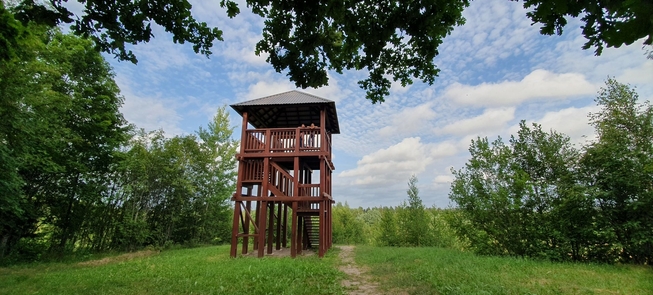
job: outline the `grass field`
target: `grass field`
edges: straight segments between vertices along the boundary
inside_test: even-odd
[[[344,294],[339,283],[343,275],[337,269],[337,251],[332,251],[323,259],[312,256],[295,259],[274,257],[259,259],[255,257],[245,257],[234,259],[229,258],[229,246],[221,246],[165,251],[160,253],[154,252],[136,257],[122,256],[84,263],[66,264],[46,264],[0,268],[0,294]]]
[[[0,268],[0,294],[312,294],[347,294],[340,284],[345,275],[337,270],[339,265],[338,249],[331,250],[324,259],[313,256],[292,259],[288,257],[268,257],[261,259],[253,257],[229,258],[229,246],[159,251],[145,251],[79,263],[46,263]],[[379,284],[379,291],[390,294],[653,294],[653,268],[644,266],[621,266],[554,263],[511,258],[483,257],[459,251],[435,248],[392,248],[357,246],[355,252],[357,264],[368,270],[367,278]]]
[[[380,285],[381,290],[391,294],[401,290],[411,294],[653,294],[653,269],[649,266],[597,265],[557,263],[500,257],[484,257],[449,249],[431,248],[387,248],[359,246],[356,251],[356,259],[358,264],[370,266],[370,274]]]

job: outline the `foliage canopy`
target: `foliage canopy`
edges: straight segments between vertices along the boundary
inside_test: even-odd
[[[469,5],[469,0],[405,0],[355,1],[333,0],[305,1],[247,0],[245,5],[266,20],[262,38],[256,45],[257,54],[268,53],[267,60],[277,72],[287,71],[290,80],[302,88],[328,85],[327,71],[360,70],[369,72],[368,77],[358,82],[373,103],[382,102],[389,93],[391,79],[405,85],[412,84],[414,78],[432,84],[439,71],[433,60],[438,54],[438,47],[455,26],[463,24],[462,10]],[[222,41],[222,31],[197,20],[192,15],[190,2],[186,0],[125,0],[111,1],[89,0],[79,1],[85,6],[82,15],[75,15],[65,7],[65,0],[50,0],[43,2],[32,0],[22,0],[17,7],[17,18],[23,22],[34,21],[53,26],[62,23],[72,24],[72,31],[79,35],[91,37],[99,49],[123,60],[138,61],[127,45],[148,42],[153,36],[152,25],[157,24],[173,35],[174,43],[191,43],[195,52],[209,56],[214,40]],[[644,44],[652,45],[653,25],[650,20],[653,12],[653,4],[646,0],[595,1],[547,0],[524,0],[524,7],[532,10],[526,14],[533,22],[542,24],[541,34],[561,34],[568,17],[580,17],[584,23],[583,34],[587,40],[584,49],[595,48],[597,56],[604,47],[618,47],[646,37]],[[15,34],[10,21],[2,16],[0,47],[10,42]],[[240,13],[240,6],[233,0],[221,0],[220,5],[231,18]]]
[[[450,199],[456,203],[467,222],[458,222],[455,227],[458,233],[469,240],[477,252],[488,254],[502,254],[563,260],[613,262],[617,261],[644,264],[651,264],[653,249],[653,191],[653,107],[647,102],[639,105],[637,94],[627,85],[609,79],[596,100],[601,110],[590,115],[591,123],[596,129],[598,140],[588,143],[581,152],[572,146],[567,137],[554,131],[546,134],[538,124],[530,128],[522,122],[517,135],[510,138],[510,145],[506,145],[500,138],[490,143],[485,137],[474,140],[470,147],[471,158],[462,170],[454,171],[455,179],[451,186]]]
[[[219,243],[229,235],[229,211],[226,201],[234,188],[236,142],[230,138],[233,130],[229,125],[228,113],[223,106],[206,128],[200,128],[197,134],[167,138],[160,132],[134,132],[119,111],[123,99],[115,82],[112,70],[90,40],[31,23],[26,27],[15,21],[13,26],[19,37],[13,51],[0,61],[0,235],[0,263],[38,259],[43,255],[52,254],[56,256],[73,251],[133,250],[147,245],[164,246],[172,244]]]

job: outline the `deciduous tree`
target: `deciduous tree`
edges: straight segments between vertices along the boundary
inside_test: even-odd
[[[419,190],[417,187],[418,178],[413,174],[408,181],[407,200],[402,204],[401,208],[398,212],[398,225],[400,236],[402,240],[402,244],[408,246],[422,246],[431,245],[431,240],[430,221],[421,199],[419,196]]]
[[[505,145],[500,138],[490,144],[486,138],[474,140],[470,147],[471,158],[462,170],[454,171],[455,178],[450,195],[451,200],[455,202],[469,223],[459,223],[457,228],[460,234],[471,241],[473,247],[479,252],[490,254],[505,254],[534,257],[544,257],[555,260],[582,259],[577,243],[585,246],[594,241],[585,235],[579,239],[578,234],[586,233],[587,228],[592,226],[592,206],[582,201],[583,192],[574,175],[579,154],[571,145],[568,137],[553,131],[549,133],[543,132],[540,126],[534,123],[531,129],[522,120],[517,136],[511,136],[510,145]],[[571,207],[576,208],[575,215],[567,216]],[[589,210],[586,214],[581,214],[584,209]],[[579,205],[586,206],[582,208],[574,207]]]
[[[653,259],[653,196],[653,107],[649,102],[639,103],[635,90],[612,79],[607,79],[606,88],[602,88],[595,102],[602,108],[599,112],[591,114],[590,119],[598,135],[598,140],[587,147],[582,162],[586,178],[600,210],[600,222],[603,228],[613,234],[616,240],[611,242],[620,248],[618,252],[621,260],[639,263],[650,263]]]

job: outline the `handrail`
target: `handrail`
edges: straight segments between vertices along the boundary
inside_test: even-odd
[[[277,189],[282,195],[289,196],[293,196],[293,187],[294,183],[293,178],[289,173],[272,161],[270,164],[271,168],[270,174],[271,176],[270,180],[270,184]],[[276,177],[278,172],[281,176],[278,180]]]
[[[299,196],[303,196],[318,197],[320,196],[319,191],[320,193],[320,184],[299,184]]]
[[[324,144],[327,152],[331,152],[331,138],[329,133],[325,134],[326,141],[322,143],[321,129],[317,128],[303,127],[295,128],[275,128],[253,129],[245,130],[245,136],[241,141],[245,153],[262,153],[315,152],[321,152]]]

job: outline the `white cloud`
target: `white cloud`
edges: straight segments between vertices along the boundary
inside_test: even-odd
[[[258,81],[257,83],[250,85],[247,93],[242,100],[248,100],[255,99],[279,93],[289,91],[296,88],[287,82],[282,80],[278,80],[276,81]]]
[[[343,89],[340,84],[338,79],[330,74],[328,73],[329,85],[318,88],[297,89],[298,90],[318,96],[326,99],[331,100],[337,103],[352,93],[352,91],[348,89]]]
[[[453,175],[450,173],[451,174],[442,175],[438,175],[434,178],[433,183],[436,185],[450,185],[453,180],[455,179]]]
[[[595,105],[592,105],[578,108],[572,107],[559,110],[546,112],[541,118],[537,118],[528,121],[541,124],[543,130],[546,131],[554,130],[558,132],[563,133],[570,137],[572,143],[583,143],[587,140],[592,140],[595,136],[594,129],[589,123],[588,113],[593,112],[597,112],[601,109]],[[519,129],[518,123],[510,128],[511,134],[516,134]]]
[[[505,108],[487,109],[479,116],[467,119],[462,119],[458,121],[437,129],[435,130],[436,134],[449,134],[465,136],[466,135],[478,135],[478,133],[494,131],[501,129],[510,121],[514,119],[515,107]]]
[[[184,133],[179,125],[182,118],[177,112],[175,107],[176,103],[173,98],[165,98],[160,95],[152,96],[143,95],[132,90],[131,86],[134,81],[127,81],[117,77],[116,82],[119,86],[124,97],[124,102],[120,110],[128,122],[148,131],[163,129],[168,136]]]
[[[504,1],[495,1],[475,2],[471,1],[470,6],[462,12],[466,20],[465,25],[455,28],[450,36],[446,37],[440,49],[440,54],[436,60],[444,71],[440,76],[446,80],[454,81],[479,76],[479,70],[500,66],[504,61],[538,51],[541,47],[541,37],[537,27],[533,26],[525,15],[527,11],[518,2]],[[497,74],[505,74],[501,72]]]
[[[431,126],[430,120],[434,119],[436,115],[431,106],[431,102],[413,107],[406,108],[393,115],[388,125],[378,130],[378,135],[382,137],[403,136],[408,136],[418,131],[423,130]]]
[[[357,167],[353,169],[343,171],[337,175],[338,179],[346,182],[352,185],[369,186],[374,186],[375,188],[392,186],[399,181],[402,183],[413,174],[418,174],[424,172],[429,165],[435,160],[456,154],[458,150],[455,144],[449,142],[445,142],[438,144],[424,144],[419,137],[411,137],[404,139],[400,142],[387,148],[378,150],[362,157],[357,163]]]
[[[439,159],[457,154],[461,149],[460,149],[459,145],[454,142],[450,141],[446,141],[431,145],[431,147],[430,156],[435,159]]]
[[[177,135],[183,133],[179,126],[181,116],[170,105],[170,100],[166,100],[161,98],[145,97],[141,97],[128,93],[122,93],[125,97],[125,102],[121,110],[128,122],[135,124],[139,128],[143,128],[149,131],[163,129],[167,135]]]
[[[173,43],[171,39],[163,37],[160,39],[152,39],[155,40],[147,44],[142,44],[134,48],[134,53],[139,60],[139,62],[148,72],[158,72],[173,69],[188,67],[191,63],[191,57],[182,53],[189,48]],[[157,29],[158,33],[161,34],[162,29]]]
[[[390,77],[386,77],[391,81],[391,92],[394,94],[403,94],[409,91],[412,86],[412,84],[409,84],[405,86],[402,85],[401,81],[392,81],[394,80]]]
[[[426,145],[422,144],[420,137],[406,138],[398,144],[391,146],[386,149],[382,149],[365,156],[359,160],[355,169],[344,171],[338,174],[338,178],[346,181],[354,185],[366,185],[385,186],[393,184],[400,180],[408,179],[411,174],[416,174],[422,172],[433,159],[430,155],[429,149]]]
[[[616,76],[616,80],[623,83],[630,83],[642,85],[649,84],[653,79],[653,60],[650,60],[643,62],[638,66],[626,68],[620,72],[618,76]]]
[[[514,106],[529,100],[542,99],[566,99],[573,97],[595,93],[597,88],[586,80],[583,75],[575,73],[557,74],[544,70],[539,69],[534,71],[525,77],[520,81],[506,81],[498,83],[481,83],[480,85],[472,86],[456,83],[446,88],[444,97],[464,105],[487,106]]]

